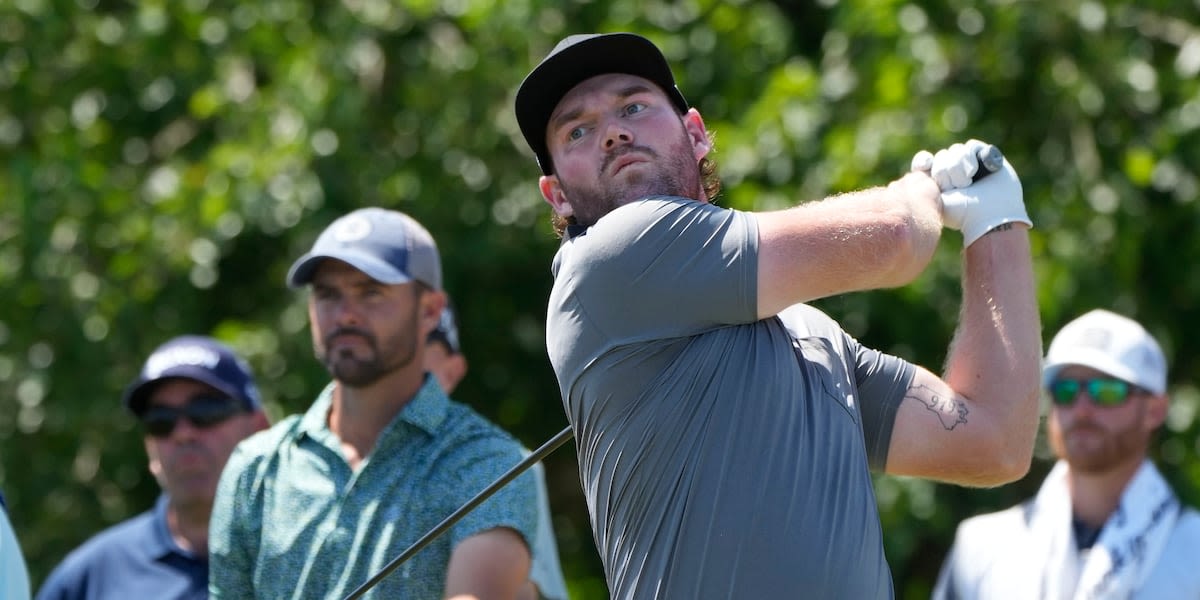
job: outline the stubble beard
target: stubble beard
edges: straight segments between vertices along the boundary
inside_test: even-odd
[[[560,179],[563,190],[571,201],[576,224],[589,227],[611,211],[628,203],[654,196],[674,196],[700,200],[702,193],[698,161],[694,158],[688,136],[684,131],[664,159],[652,149],[644,146],[628,146],[609,155],[601,166],[597,180],[598,184],[593,186],[573,185]],[[641,153],[651,159],[650,163],[636,167],[647,169],[645,173],[630,172],[623,181],[615,181],[604,174],[613,159],[631,152]]]
[[[382,341],[367,332],[355,329],[353,333],[363,338],[369,351],[366,357],[357,357],[349,349],[330,353],[327,349],[332,338],[347,331],[343,329],[333,332],[326,340],[318,354],[318,358],[333,378],[341,384],[351,388],[364,388],[370,386],[386,376],[411,364],[415,357],[418,308],[414,307],[407,323],[403,324],[399,333]]]
[[[1073,471],[1096,475],[1109,472],[1133,460],[1140,460],[1144,456],[1147,442],[1136,421],[1127,427],[1116,431],[1107,431],[1095,423],[1077,424],[1070,431],[1062,431],[1060,426],[1050,437],[1051,444],[1056,456],[1067,461]],[[1082,442],[1070,443],[1070,437],[1073,432],[1083,429],[1090,430],[1092,437],[1088,447],[1080,447]]]

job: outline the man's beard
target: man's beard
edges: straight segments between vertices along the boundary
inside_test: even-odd
[[[1146,435],[1140,428],[1137,419],[1127,427],[1114,431],[1108,431],[1093,423],[1076,423],[1071,430],[1052,432],[1050,436],[1051,444],[1057,456],[1067,461],[1073,470],[1080,473],[1101,474],[1108,472],[1132,460],[1140,460],[1144,455],[1147,442]],[[1067,444],[1071,433],[1081,429],[1090,430],[1093,438],[1088,448],[1073,448]]]
[[[339,328],[326,337],[323,345],[317,357],[334,379],[342,384],[352,388],[365,388],[375,383],[387,375],[408,365],[414,360],[416,347],[417,310],[415,306],[409,321],[400,328],[400,333],[380,343],[377,338],[364,330],[353,328]],[[331,341],[335,336],[349,334],[357,335],[364,340],[369,351],[366,358],[357,357],[348,350],[331,353],[328,349]]]
[[[656,152],[650,148],[642,146],[626,146],[608,155],[599,170],[596,187],[575,186],[561,179],[560,183],[570,202],[576,224],[589,228],[609,212],[627,203],[654,196],[675,196],[699,200],[701,196],[701,187],[698,161],[693,156],[689,139],[685,131],[676,145],[672,146],[665,160]],[[632,174],[622,183],[608,179],[605,173],[612,161],[626,154],[634,152],[647,156],[651,162],[633,166],[649,172]]]

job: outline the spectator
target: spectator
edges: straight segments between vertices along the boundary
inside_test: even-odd
[[[293,416],[239,446],[222,478],[213,523],[211,596],[220,599],[344,598],[521,459],[521,446],[511,437],[467,407],[449,400],[436,380],[424,370],[425,341],[438,322],[445,303],[438,251],[431,235],[405,213],[366,207],[335,220],[288,272],[290,287],[309,286],[309,319],[315,355],[333,378],[304,415]],[[530,542],[536,531],[536,487],[529,473],[508,484],[374,587],[368,598],[513,598],[530,574]]]
[[[1168,409],[1167,364],[1160,346],[1137,321],[1099,308],[1068,323],[1053,339],[1044,362],[1043,381],[1051,402],[1047,436],[1058,460],[1033,499],[1005,511],[973,517],[961,523],[934,592],[937,599],[1065,598],[1159,600],[1200,598],[1200,569],[1196,569],[1196,552],[1200,551],[1200,513],[1182,503],[1147,456],[1157,430],[1163,423]]]
[[[187,335],[175,338],[158,347],[147,359],[137,379],[125,391],[123,404],[141,422],[150,471],[164,491],[152,509],[100,532],[71,553],[52,572],[38,591],[38,600],[155,598],[160,599],[205,599],[208,581],[209,520],[220,473],[237,442],[269,426],[250,368],[229,348],[213,338]]]

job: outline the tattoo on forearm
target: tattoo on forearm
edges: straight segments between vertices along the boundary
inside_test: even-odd
[[[969,411],[965,403],[952,397],[947,397],[923,384],[909,390],[906,396],[924,405],[926,409],[934,413],[947,431],[955,429],[959,424],[966,424]]]

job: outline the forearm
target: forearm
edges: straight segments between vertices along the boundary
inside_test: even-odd
[[[795,303],[846,292],[903,285],[915,278],[926,266],[940,238],[941,222],[936,199],[937,188],[926,174],[910,174],[886,186],[845,194],[782,211],[755,214],[759,229],[758,314],[765,318]]]
[[[1037,309],[1028,232],[1024,225],[1010,224],[981,238],[964,250],[963,297],[962,315],[949,353],[944,379],[959,394],[969,399],[973,411],[987,413],[986,421],[992,425],[989,432],[980,432],[1005,472],[1018,477],[1028,469],[1037,428],[1041,357],[1040,319]]]

